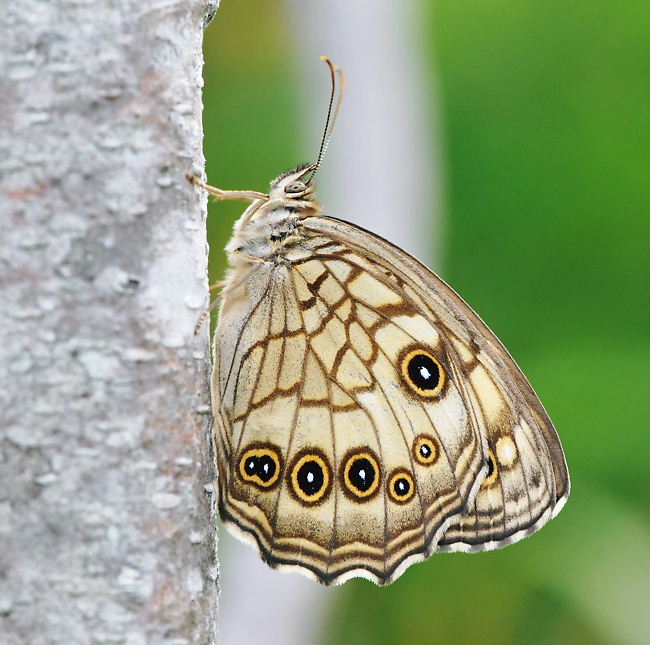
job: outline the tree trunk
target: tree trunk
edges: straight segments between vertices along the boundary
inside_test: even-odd
[[[21,0],[5,4],[0,15],[0,278],[2,293],[0,312],[0,641],[1,645],[213,643],[216,614],[215,530],[210,496],[205,489],[213,477],[209,444],[208,369],[208,324],[195,336],[194,325],[207,302],[205,202],[184,176],[202,162],[201,96],[202,30],[206,1],[126,0],[105,3],[82,0]]]

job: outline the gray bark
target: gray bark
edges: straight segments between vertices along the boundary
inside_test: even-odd
[[[216,602],[215,530],[210,496],[204,488],[213,478],[209,445],[207,324],[196,337],[193,328],[207,302],[205,218],[205,199],[184,177],[202,160],[201,97],[202,34],[206,0],[136,0],[21,0],[3,4],[0,18],[0,644],[213,643]]]

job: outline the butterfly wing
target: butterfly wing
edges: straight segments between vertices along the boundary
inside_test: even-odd
[[[422,315],[433,323],[446,343],[455,376],[486,437],[488,472],[469,508],[454,521],[440,541],[439,550],[477,551],[505,546],[533,533],[561,510],[570,493],[570,480],[560,440],[546,412],[531,386],[513,359],[496,337],[477,315],[449,286],[430,270],[405,252],[375,235],[348,223],[321,217],[304,222],[314,235],[325,235],[345,245],[351,252],[350,257],[363,258],[361,269],[378,272],[372,267],[381,267],[389,284],[394,285],[421,309]]]
[[[560,510],[569,493],[569,479],[559,439],[539,400],[511,357],[479,317],[439,277],[403,251],[365,230],[331,218],[317,216],[301,219],[302,243],[283,255],[283,262],[254,264],[226,293],[215,338],[215,365],[212,388],[217,428],[214,439],[219,471],[219,507],[222,518],[245,539],[255,542],[269,565],[306,571],[324,583],[337,583],[361,575],[381,584],[391,582],[410,564],[437,550],[477,550],[502,546],[533,532]]]
[[[567,499],[570,485],[564,457],[558,437],[549,418],[528,382],[503,347],[499,347],[508,360],[507,371],[503,372],[503,361],[496,361],[487,350],[479,350],[476,359],[466,364],[465,374],[469,385],[473,390],[485,423],[488,447],[488,471],[470,508],[453,522],[439,543],[438,549],[444,551],[474,551],[495,549],[508,545],[532,534],[560,511]]]
[[[255,541],[264,559],[273,566],[302,569],[328,585],[361,575],[381,584],[392,581],[410,564],[430,554],[449,525],[472,501],[485,469],[484,433],[456,373],[458,360],[456,352],[416,304],[396,287],[378,265],[368,270],[362,251],[333,240],[329,233],[308,233],[304,245],[288,255],[286,264],[257,263],[245,279],[225,296],[215,340],[215,364],[212,387],[217,428],[214,439],[219,471],[219,507],[222,518],[247,541]],[[414,388],[408,364],[424,360],[414,378],[438,376],[428,391]]]

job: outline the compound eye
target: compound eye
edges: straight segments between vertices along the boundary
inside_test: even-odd
[[[290,194],[294,194],[302,192],[306,190],[306,186],[303,182],[299,181],[293,181],[284,187],[284,192]]]

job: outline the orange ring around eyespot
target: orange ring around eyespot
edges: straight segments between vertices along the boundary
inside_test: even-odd
[[[440,452],[437,441],[433,437],[423,434],[415,438],[413,445],[413,457],[417,463],[423,466],[431,466],[437,462]],[[431,450],[431,454],[427,457],[425,457],[421,454],[420,450],[422,446],[426,446]]]
[[[272,447],[258,446],[254,446],[245,451],[242,455],[239,461],[239,474],[244,481],[249,482],[263,489],[270,489],[277,483],[281,475],[282,465],[279,451]],[[245,466],[246,460],[252,457],[263,457],[268,456],[274,463],[276,470],[272,477],[266,482],[256,474],[251,475],[245,471]]]
[[[301,455],[292,464],[290,476],[291,492],[295,495],[297,499],[308,504],[316,504],[322,501],[325,496],[329,491],[331,483],[330,469],[323,454],[314,452],[306,451]],[[315,462],[321,469],[323,476],[323,483],[319,490],[311,495],[307,495],[300,487],[298,480],[298,475],[300,468],[310,461]]]
[[[415,494],[415,482],[413,476],[407,471],[403,469],[398,469],[392,473],[388,481],[387,486],[389,497],[395,502],[399,504],[405,504],[413,498]],[[410,486],[409,490],[404,496],[399,496],[394,489],[395,483],[401,478],[406,479]]]
[[[403,380],[413,392],[424,398],[436,398],[442,391],[446,382],[446,373],[440,361],[429,352],[421,348],[417,348],[408,352],[400,361],[400,369]],[[438,370],[439,380],[435,388],[428,390],[422,389],[414,382],[409,374],[408,369],[410,361],[418,355],[426,356],[434,362]]]

